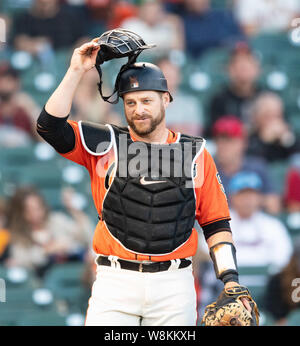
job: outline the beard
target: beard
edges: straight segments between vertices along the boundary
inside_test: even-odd
[[[135,133],[140,136],[144,136],[148,135],[154,131],[157,127],[163,121],[165,117],[165,110],[163,106],[164,105],[161,105],[159,115],[155,118],[150,117],[152,116],[145,115],[140,117],[136,117],[132,119],[128,119],[127,115],[126,117],[128,124]],[[142,118],[149,119],[151,123],[146,126],[143,124],[139,124],[138,127],[135,123],[135,120],[140,119]]]

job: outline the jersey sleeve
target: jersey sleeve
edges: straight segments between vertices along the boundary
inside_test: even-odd
[[[230,220],[230,214],[228,205],[227,200],[224,189],[215,164],[213,158],[205,148],[202,155],[203,157],[201,164],[205,167],[203,167],[203,182],[201,187],[195,187],[196,201],[196,218],[200,226],[205,226],[217,221],[226,220]]]
[[[66,153],[60,153],[61,156],[83,166],[87,167],[88,162],[87,157],[88,154],[85,149],[81,141],[78,123],[76,121],[68,120],[68,123],[72,126],[75,136],[75,144],[74,148],[70,151]]]

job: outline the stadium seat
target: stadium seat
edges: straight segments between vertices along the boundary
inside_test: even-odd
[[[300,326],[300,309],[297,309],[289,313],[289,315],[287,317],[287,326]]]
[[[61,187],[62,183],[62,174],[60,169],[58,165],[53,165],[53,163],[41,162],[37,163],[21,168],[23,169],[19,172],[18,183],[23,184],[31,184],[36,186],[40,188],[57,188]]]
[[[33,288],[36,283],[35,278],[33,274],[30,270],[24,268],[18,267],[10,267],[0,266],[0,278],[4,280],[7,289],[11,287],[12,288],[17,288],[22,289]]]
[[[21,315],[24,314],[24,310],[23,312],[18,306],[13,307],[8,305],[5,303],[0,303],[0,326],[17,326]]]
[[[278,193],[282,194],[283,193],[285,178],[287,172],[288,166],[286,160],[281,160],[283,161],[278,161],[270,163],[268,164],[269,172],[270,176],[273,181],[274,185],[276,188]]]
[[[34,288],[26,287],[28,288],[20,287],[7,287],[6,290],[6,300],[5,304],[9,306],[18,306],[20,309],[25,308],[23,309],[31,308],[35,305],[32,299],[33,289]]]
[[[239,266],[239,278],[240,284],[248,287],[250,291],[253,298],[259,306],[262,305],[265,288],[269,275],[269,266]]]
[[[260,317],[260,321],[259,325],[262,326],[273,326],[274,324],[274,318],[267,312],[262,309],[259,309]]]
[[[228,6],[228,1],[220,0],[211,0],[211,7],[214,9],[224,9],[228,8],[229,4]]]
[[[195,63],[202,69],[209,73],[214,74],[225,74],[226,72],[226,67],[229,57],[229,53],[228,49],[226,49],[222,47],[223,48],[212,48],[210,49],[201,56]],[[225,78],[225,76],[222,77]]]
[[[271,64],[275,66],[280,66],[280,57],[281,53],[284,54],[294,48],[291,44],[289,40],[288,36],[285,32],[283,33],[269,33],[257,35],[253,37],[250,41],[250,46],[258,53],[261,58],[263,64]]]
[[[300,120],[299,122],[300,114],[300,108],[297,113],[293,113],[289,114],[288,121],[289,124],[291,129],[296,133],[296,135],[300,136]]]
[[[4,291],[1,291],[0,314],[0,326],[11,326],[19,325],[20,321],[26,321],[27,320],[36,313],[40,313],[42,311],[45,313],[52,313],[55,306],[50,292],[50,300],[48,295],[48,300],[45,294],[41,294],[41,290],[38,290],[40,282],[31,272],[22,268],[14,267],[7,268],[1,265],[0,270],[0,277],[4,280],[5,286],[0,288]]]
[[[32,295],[33,291],[32,288],[14,287],[8,287],[7,285],[5,295],[5,302],[0,302],[0,326],[13,326],[18,325],[18,321],[23,315],[25,319],[25,317],[31,313],[29,312],[35,309],[35,305],[32,299]]]
[[[49,207],[53,210],[60,211],[64,209],[64,208],[61,195],[61,189],[59,186],[58,188],[54,187],[49,187],[43,188],[44,187],[40,188],[40,192]]]
[[[23,315],[17,320],[16,325],[21,326],[66,326],[66,318],[54,310],[55,311],[39,310],[34,310],[29,313],[25,315]]]
[[[63,301],[67,303],[69,307],[73,308],[77,308],[81,309],[87,301],[86,290],[81,281],[84,268],[84,264],[80,262],[73,262],[71,263],[57,264],[48,271],[45,276],[44,281],[44,287],[50,289],[54,295],[54,299],[59,301]]]
[[[35,157],[34,152],[35,145],[29,145],[29,146],[14,148],[6,148],[1,150],[0,163],[0,168],[9,166],[10,168],[11,166],[18,167],[24,165],[30,164],[37,161]]]
[[[286,227],[292,239],[297,238],[299,235],[300,237],[300,213],[290,213],[292,214],[286,213],[281,213],[280,218],[280,219]]]

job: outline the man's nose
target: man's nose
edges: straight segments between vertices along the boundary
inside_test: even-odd
[[[145,107],[144,106],[141,102],[137,102],[136,104],[135,113],[139,115],[143,115],[145,111]]]

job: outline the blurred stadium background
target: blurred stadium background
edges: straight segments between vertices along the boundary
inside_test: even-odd
[[[92,200],[88,173],[84,168],[62,158],[47,144],[28,132],[24,135],[22,127],[5,121],[5,98],[0,84],[0,131],[2,138],[0,142],[0,221],[0,277],[6,281],[6,302],[0,302],[0,325],[83,325],[90,291],[94,268],[91,247],[92,232],[98,218]],[[203,42],[199,52],[189,45],[185,13],[181,8],[194,1],[167,0],[159,2],[164,14],[163,19],[168,22],[168,15],[172,15],[171,23],[175,22],[174,31],[181,27],[184,40],[179,40],[180,32],[173,34],[177,41],[165,51],[154,50],[144,55],[146,61],[157,62],[159,58],[168,59],[179,68],[181,76],[179,88],[182,93],[193,97],[199,104],[199,118],[196,123],[198,135],[205,135],[206,125],[209,120],[211,98],[228,82],[227,62],[230,58],[233,46],[240,41],[246,42],[260,62],[261,71],[257,82],[261,88],[276,93],[283,100],[285,118],[297,139],[300,134],[300,68],[300,35],[292,22],[300,13],[300,5],[296,0],[292,15],[285,26],[267,28],[256,26],[249,28],[238,15],[238,3],[243,0],[230,1],[220,0],[202,1],[210,4],[209,11],[225,12],[235,17],[241,31],[237,33],[225,27],[233,24],[224,20],[224,32],[228,32],[228,37],[212,37],[212,42]],[[74,18],[58,23],[63,37],[63,29],[83,25],[66,47],[56,46],[50,41],[44,42],[30,51],[25,49],[30,31],[28,24],[21,16],[31,10],[36,0],[0,0],[0,16],[5,24],[5,42],[0,42],[0,79],[7,69],[13,70],[19,81],[19,87],[13,92],[26,94],[26,101],[17,104],[26,106],[25,113],[34,128],[39,112],[65,73],[73,50],[79,42],[98,36],[105,30],[132,18],[142,16],[138,10],[150,0],[112,1],[67,0],[63,1],[45,0],[40,2],[55,2]],[[13,236],[8,225],[8,207],[18,189],[32,185],[45,200],[50,212],[61,213],[76,223],[76,210],[88,220],[85,230],[89,233],[81,243],[77,252],[73,249],[64,253],[52,253],[41,273],[33,262],[23,266],[16,250],[12,259]],[[268,173],[272,178],[281,202],[281,208],[272,215],[282,222],[292,242],[300,233],[300,209],[288,210],[284,199],[287,175],[291,168],[300,166],[297,153],[277,160],[267,160]],[[248,286],[262,307],[262,325],[271,325],[282,322],[288,325],[300,325],[299,303],[292,305],[282,320],[264,308],[264,295],[271,273],[268,263],[257,266],[245,266],[241,268],[241,276],[247,277]],[[87,98],[79,99],[72,115],[78,121],[86,109],[91,112],[87,120],[124,124],[121,106],[107,108],[100,99],[95,102],[88,90],[96,89],[97,75],[93,75],[82,90],[86,92]],[[103,73],[107,91],[112,90],[115,77],[121,65],[121,61],[111,61],[103,65]],[[196,271],[196,286],[198,290],[199,306],[204,304],[203,292],[210,289],[201,274]],[[193,33],[199,37],[206,34],[202,25],[197,30],[197,18]],[[215,151],[214,138],[208,135],[208,147],[213,155]],[[183,133],[189,124],[184,124],[185,110],[181,108]],[[64,198],[66,190],[71,193],[72,206]],[[196,259],[201,269],[206,262],[200,255]],[[283,5],[294,1],[274,1],[274,7]],[[130,23],[132,28],[145,28],[141,23]],[[97,104],[105,110],[99,110],[99,114],[93,109]],[[215,296],[214,287],[209,294],[212,300]],[[90,107],[83,102],[89,98],[92,103]],[[292,189],[300,189],[299,182]],[[264,11],[260,7],[251,11]],[[75,18],[81,18],[80,22],[73,22]],[[176,130],[180,129],[180,125],[176,124]],[[13,131],[12,127],[18,127],[17,131]],[[143,32],[136,31],[143,37]]]

